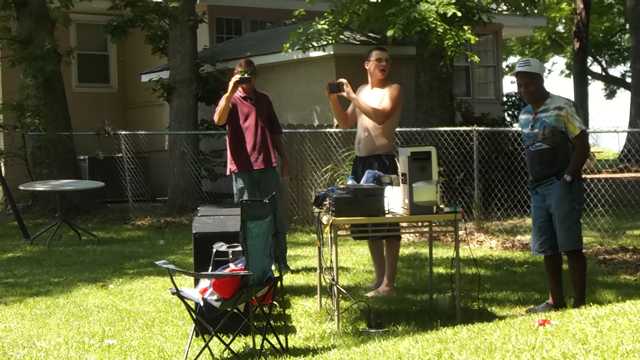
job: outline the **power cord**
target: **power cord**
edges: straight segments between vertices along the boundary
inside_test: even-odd
[[[333,293],[333,286],[348,297],[353,302],[338,313],[341,315],[345,313],[355,306],[359,308],[361,312],[365,312],[365,309],[359,304],[363,304],[367,306],[366,317],[367,328],[363,329],[363,333],[370,334],[387,331],[389,330],[382,327],[382,322],[376,319],[373,315],[369,303],[363,300],[357,301],[343,288],[335,282],[335,277],[333,273],[332,259],[330,259],[328,263],[325,254],[325,246],[327,246],[325,241],[321,218],[321,211],[317,211],[316,228],[316,232],[317,238],[320,243],[321,253],[321,261],[325,270],[322,273],[323,279],[327,287],[328,292],[331,298],[339,295]],[[331,317],[337,315],[336,309],[330,311],[328,302],[325,302],[324,310]],[[329,274],[327,275],[327,270]]]
[[[467,222],[463,214],[462,220],[466,239],[467,239],[467,244],[472,258],[475,265],[478,277],[478,281],[477,296],[476,300],[478,305],[478,319],[481,320],[482,316],[482,308],[480,299],[481,289],[481,274],[479,270],[479,266],[477,260],[473,254],[472,248],[470,243],[470,239],[467,226]],[[462,179],[464,177],[464,173],[463,173],[455,177],[455,184],[451,187],[455,189],[455,192],[458,196],[457,203],[462,204],[460,196],[459,187],[459,183]],[[453,276],[453,266],[455,258],[455,245],[454,247],[454,252],[453,256],[451,260],[450,271],[450,278],[451,290],[452,298],[455,298],[455,294],[453,285],[454,281]],[[451,193],[454,193],[453,189],[452,189]]]

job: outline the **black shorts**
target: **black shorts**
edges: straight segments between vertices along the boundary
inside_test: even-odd
[[[351,176],[352,174],[359,184],[367,170],[375,170],[388,175],[399,175],[398,167],[395,155],[391,154],[378,154],[369,156],[356,156],[353,161]],[[372,232],[377,232],[400,233],[400,228],[397,223],[384,223],[380,224],[373,224],[351,225],[350,230],[353,239],[358,240],[366,240],[401,239],[401,235],[377,236],[366,236]],[[374,227],[385,227],[386,225],[387,229],[371,230],[367,228]],[[376,185],[382,185],[380,182]]]

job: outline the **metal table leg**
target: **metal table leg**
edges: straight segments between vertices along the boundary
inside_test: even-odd
[[[55,234],[56,234],[63,222],[66,224],[78,235],[79,241],[82,240],[79,230],[86,233],[91,236],[95,238],[97,243],[99,240],[98,236],[79,226],[67,220],[64,207],[63,200],[63,192],[57,192],[57,208],[56,221],[39,232],[34,236],[30,240],[31,245],[35,239],[50,229],[55,226],[53,231],[47,239],[46,246],[49,247],[52,240]]]
[[[322,275],[324,271],[322,261],[322,251],[321,247],[320,238],[321,234],[317,234],[317,291],[318,311],[322,311]],[[323,231],[322,227],[322,223],[320,219],[318,219],[317,229],[319,229],[319,231]]]
[[[430,308],[433,308],[433,252],[433,222],[429,222],[429,278],[429,300]]]
[[[341,329],[340,328],[340,306],[339,291],[338,287],[339,283],[338,268],[338,241],[337,234],[338,236],[337,226],[330,226],[331,236],[331,246],[332,250],[333,270],[334,282],[332,285],[332,292],[334,307],[334,316],[337,330]]]

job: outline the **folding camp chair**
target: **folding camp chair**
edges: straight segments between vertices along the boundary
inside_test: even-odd
[[[277,248],[275,244],[275,196],[273,195],[266,199],[257,199],[241,200],[241,218],[240,241],[244,256],[244,270],[231,272],[216,271],[202,272],[191,272],[180,269],[165,260],[156,262],[157,265],[167,270],[174,288],[168,290],[185,305],[193,324],[183,359],[187,359],[194,335],[201,337],[204,343],[195,358],[199,358],[206,348],[214,359],[214,354],[209,344],[214,338],[220,341],[234,357],[241,358],[230,346],[248,325],[251,331],[253,348],[256,349],[256,333],[261,339],[257,357],[261,357],[266,342],[276,351],[288,352],[288,331],[286,321],[286,310],[282,274],[274,275],[272,270],[273,260],[272,250]],[[227,299],[212,302],[210,298],[204,299],[196,289],[179,288],[173,276],[177,273],[198,279],[228,279],[240,276],[240,287],[236,294]],[[282,299],[281,306],[284,322],[284,346],[272,321],[275,299]],[[208,303],[215,303],[217,308],[227,312],[217,324],[212,324],[204,315],[203,307]],[[222,330],[232,314],[238,314],[243,321],[231,335],[230,339],[225,340]],[[278,348],[268,337],[273,337],[279,346]],[[258,326],[256,315],[262,320]],[[278,268],[282,269],[281,262]]]

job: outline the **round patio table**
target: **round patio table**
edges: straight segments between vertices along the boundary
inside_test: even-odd
[[[19,186],[20,190],[28,191],[51,192],[55,192],[57,196],[57,209],[56,220],[51,224],[42,230],[30,239],[30,243],[33,244],[34,239],[41,235],[50,229],[55,226],[53,231],[46,242],[48,248],[53,237],[63,222],[67,224],[78,236],[79,240],[83,240],[79,231],[82,231],[95,238],[97,243],[99,239],[96,235],[69,221],[66,216],[66,212],[63,205],[64,193],[68,192],[90,190],[100,188],[106,186],[103,182],[87,180],[44,180],[26,183]]]

